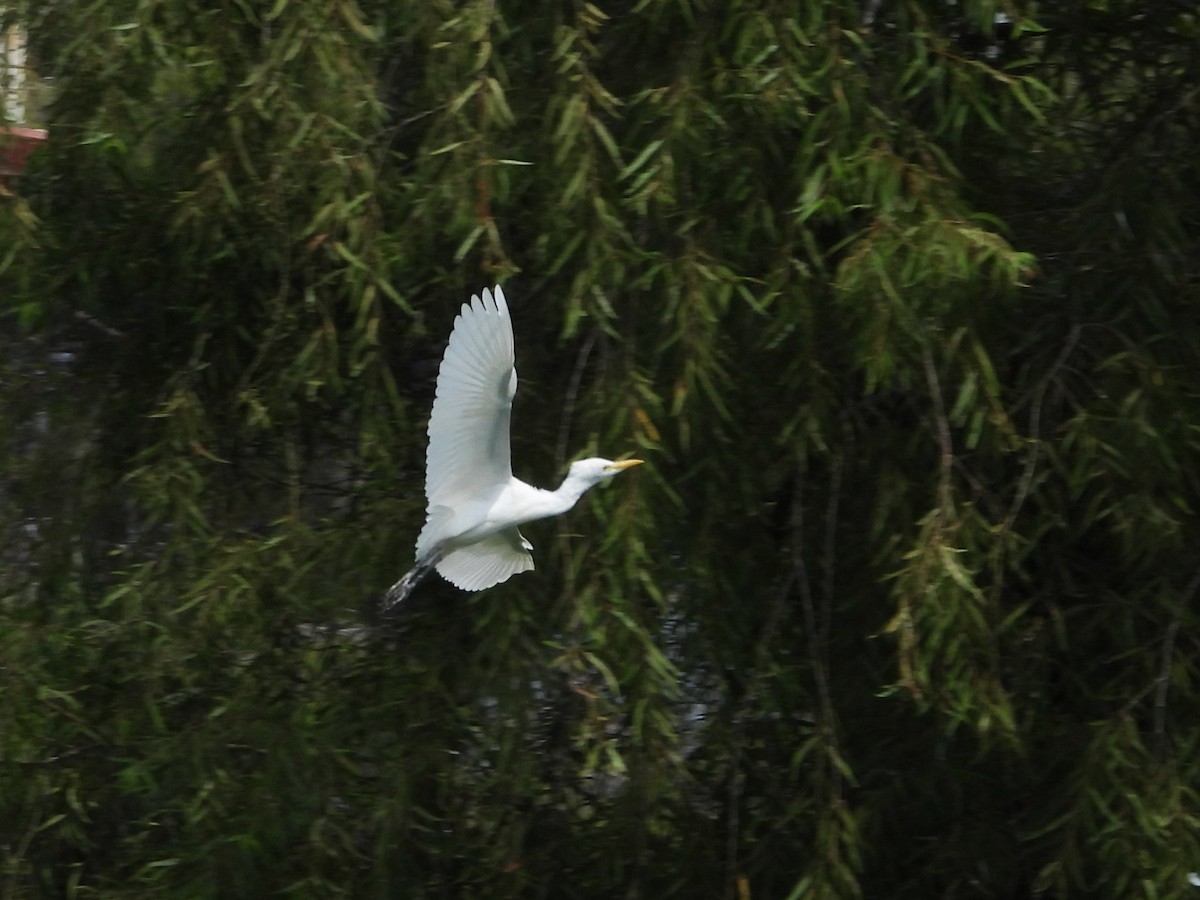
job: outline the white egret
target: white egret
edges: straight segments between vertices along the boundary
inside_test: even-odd
[[[429,439],[426,463],[427,518],[416,544],[417,565],[388,591],[383,604],[385,610],[404,599],[420,579],[434,567],[446,580],[464,590],[477,591],[499,584],[516,574],[533,569],[532,546],[518,530],[526,522],[559,515],[571,509],[586,490],[643,461],[635,459],[615,461],[595,457],[574,462],[561,486],[554,491],[536,488],[512,476],[510,452],[510,413],[517,385],[512,324],[504,294],[499,286],[472,297],[457,317],[438,374],[434,404],[428,426]]]

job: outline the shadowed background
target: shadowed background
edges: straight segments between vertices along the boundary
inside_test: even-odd
[[[1197,863],[1197,428],[1200,34],[1186,4],[940,2],[560,2],[345,0],[28,2],[4,5],[28,35],[29,62],[54,88],[42,114],[50,136],[0,201],[0,897],[951,897],[1184,896]],[[497,281],[510,297],[521,386],[513,413],[514,474],[556,485],[573,453],[636,454],[648,465],[587,497],[568,517],[529,526],[538,570],[475,596],[430,579],[394,621],[363,631],[364,609],[410,565],[423,514],[425,430],[439,358],[459,304]]]

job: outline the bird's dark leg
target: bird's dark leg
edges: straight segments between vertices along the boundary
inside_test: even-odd
[[[380,614],[386,615],[407,598],[415,588],[436,566],[444,554],[444,550],[438,549],[416,565],[398,581],[390,587],[383,597],[380,603]]]

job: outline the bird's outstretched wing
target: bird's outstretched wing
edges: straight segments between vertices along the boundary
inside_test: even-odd
[[[533,569],[534,565],[530,552],[531,546],[515,526],[496,533],[480,541],[451,551],[436,564],[437,571],[448,581],[463,590],[476,591],[485,589],[505,581],[513,575]]]
[[[502,290],[497,286],[494,293],[485,289],[481,297],[475,294],[457,317],[439,371],[434,402],[428,428],[429,438],[426,471],[426,493],[430,509],[440,505],[455,508],[506,485],[512,476],[509,439],[511,406],[517,387],[512,324]]]

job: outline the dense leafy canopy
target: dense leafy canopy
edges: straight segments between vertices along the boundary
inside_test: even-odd
[[[5,7],[26,25],[41,74],[55,79],[48,146],[0,200],[0,897],[551,896],[895,897],[1188,896],[1200,861],[1200,616],[1200,371],[1200,18],[1190,4],[1090,0],[1052,5],[979,0],[524,2],[516,0],[28,0]],[[539,569],[477,596],[428,582],[395,620],[364,631],[371,599],[408,567],[423,514],[424,429],[438,360],[458,303],[498,280],[511,298],[522,387],[513,416],[516,474],[552,484],[575,453],[638,454],[650,462],[556,522],[529,529]]]

